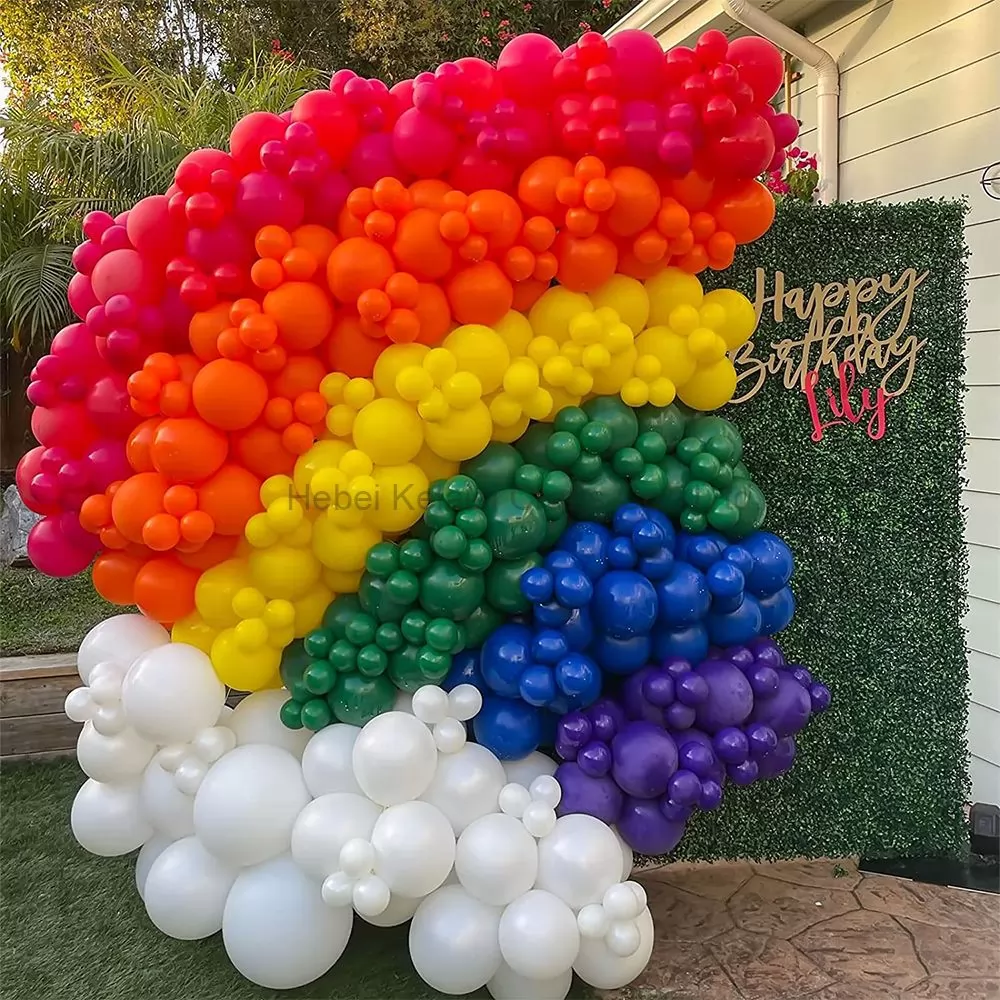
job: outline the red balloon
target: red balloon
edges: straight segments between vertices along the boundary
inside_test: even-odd
[[[762,173],[771,161],[775,151],[774,137],[769,123],[757,114],[748,113],[739,115],[728,133],[708,144],[706,150],[718,174],[735,178],[747,179],[755,177]]]
[[[666,59],[660,44],[651,33],[635,29],[628,29],[612,35],[608,45],[614,56],[613,66],[620,96],[625,99],[658,98],[664,89],[666,78]]]
[[[15,480],[18,491],[22,500],[28,508],[36,513],[44,515],[57,513],[60,508],[58,504],[43,504],[34,497],[31,490],[31,480],[42,472],[41,459],[46,451],[45,447],[40,445],[27,452],[18,463],[15,473]]]
[[[513,38],[500,53],[497,64],[497,74],[505,95],[520,103],[531,105],[548,105],[554,96],[553,72],[562,55],[559,47],[551,38],[535,33],[526,33]]]
[[[267,141],[283,138],[286,125],[279,116],[268,112],[252,112],[240,120],[234,127],[230,136],[230,149],[233,159],[242,174],[260,169],[260,147]]]
[[[303,95],[292,108],[291,120],[306,122],[314,129],[320,146],[328,153],[335,167],[340,167],[346,162],[358,138],[359,130],[358,122],[344,98],[329,91],[316,90]]]
[[[154,195],[141,200],[130,210],[126,226],[128,237],[133,246],[142,254],[149,257],[166,259],[174,255],[178,247],[180,234],[168,211],[169,199],[163,195]]]
[[[162,289],[162,283],[154,271],[138,252],[132,249],[117,249],[105,255],[96,265],[90,279],[94,293],[100,302],[105,303],[112,296],[118,294],[127,295],[139,303],[151,302],[157,299]]]
[[[99,303],[92,286],[91,278],[79,272],[70,279],[67,290],[67,300],[74,313],[82,320],[86,318],[89,311]]]
[[[760,104],[767,103],[780,88],[784,75],[784,67],[781,53],[772,43],[758,36],[750,35],[740,37],[730,42],[726,56],[726,60],[737,67],[743,82],[751,88],[755,101]]]

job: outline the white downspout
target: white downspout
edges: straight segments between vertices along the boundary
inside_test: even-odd
[[[817,91],[817,156],[821,177],[818,196],[824,204],[837,201],[839,184],[839,69],[835,59],[827,52],[794,30],[753,5],[749,0],[720,0],[721,9],[733,19],[816,70],[818,76]]]

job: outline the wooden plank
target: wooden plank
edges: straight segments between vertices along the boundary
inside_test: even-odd
[[[980,183],[983,171],[981,166],[958,176],[935,181],[885,195],[877,200],[886,203],[900,203],[926,198],[956,200],[967,198],[970,206],[965,222],[967,228],[980,223],[994,221],[1000,218],[1000,201],[989,197]]]
[[[970,681],[971,699],[975,702],[1000,713],[1000,658],[976,651],[970,651],[968,658]]]
[[[995,159],[995,136],[1000,133],[1000,108],[908,140],[840,165],[840,196],[842,200],[873,200],[890,193],[981,168]]]
[[[51,714],[61,712],[68,693],[81,684],[80,677],[74,672],[71,676],[28,678],[16,680],[7,680],[0,684],[0,718]]]
[[[978,277],[966,282],[965,288],[968,301],[967,310],[967,325],[966,332],[970,334],[1000,330],[1000,276]]]
[[[976,802],[1000,804],[1000,767],[973,755],[970,760],[969,770],[972,784],[971,793],[971,801]]]
[[[51,677],[78,676],[75,652],[9,657],[0,658],[0,678],[3,682],[36,677]]]
[[[968,609],[962,622],[967,634],[967,645],[970,649],[1000,658],[1000,605],[970,596]]]
[[[975,333],[967,336],[965,341],[966,371],[965,384],[970,387],[979,386],[1000,387],[1000,330]]]
[[[5,758],[10,755],[21,755],[74,748],[82,726],[67,718],[63,712],[51,714],[0,719],[0,754]]]
[[[1000,496],[984,493],[975,493],[967,490],[962,492],[962,503],[966,513],[966,522],[965,539],[967,543],[986,546],[1000,550]]]
[[[998,402],[1000,391],[996,386],[979,386],[967,388],[963,402],[965,411],[966,433],[970,438],[981,439],[1000,439],[1000,406]]]
[[[75,747],[56,750],[31,752],[27,753],[5,755],[0,758],[4,763],[14,763],[30,761],[35,762],[42,762],[50,760],[73,758],[76,752]]]

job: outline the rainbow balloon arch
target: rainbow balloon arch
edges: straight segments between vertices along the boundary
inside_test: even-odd
[[[627,30],[608,40],[589,32],[564,51],[539,34],[515,37],[495,65],[465,58],[391,87],[342,70],[283,114],[252,112],[233,128],[228,151],[201,148],[182,159],[171,187],[119,215],[87,214],[67,297],[80,321],[61,330],[31,376],[35,448],[17,468],[21,497],[44,517],[29,536],[29,555],[39,571],[61,577],[91,568],[95,589],[110,602],[141,609],[100,623],[83,641],[66,714],[84,724],[77,755],[87,777],[70,816],[81,846],[103,856],[139,851],[135,880],[152,922],[166,934],[189,940],[221,932],[229,958],[246,978],[273,989],[301,986],[327,972],[346,948],[356,914],[376,927],[410,923],[410,958],[431,987],[455,995],[486,987],[496,999],[566,996],[573,972],[598,989],[631,982],[649,961],[654,931],[642,886],[629,880],[634,854],[669,854],[694,811],[718,808],[726,788],[782,775],[793,763],[796,736],[831,697],[803,666],[787,663],[773,637],[792,620],[792,552],[763,527],[767,505],[745,464],[737,428],[709,412],[732,398],[736,376],[728,355],[754,333],[754,307],[736,290],[703,291],[698,273],[729,266],[737,246],[760,238],[774,219],[774,199],[755,177],[781,164],[798,124],[768,105],[782,81],[782,57],[767,41],[705,33],[694,47],[663,51],[651,36]],[[227,688],[253,693],[228,709]]]

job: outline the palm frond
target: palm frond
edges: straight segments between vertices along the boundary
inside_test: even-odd
[[[49,340],[72,316],[66,298],[67,285],[74,272],[71,261],[73,248],[69,245],[49,243],[22,247],[0,263],[0,314],[4,316],[3,333],[4,341],[20,351]]]

